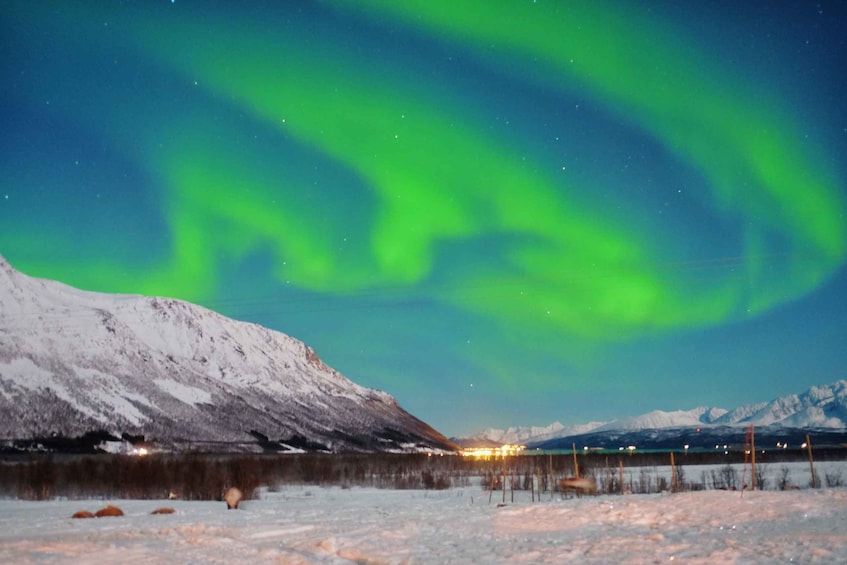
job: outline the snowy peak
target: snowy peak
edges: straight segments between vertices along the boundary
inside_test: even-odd
[[[505,430],[499,429],[489,428],[475,435],[472,439],[488,440],[497,444],[511,444],[509,445],[521,444],[529,438],[536,437],[556,437],[564,432],[565,426],[558,422],[552,424],[544,427],[533,426],[525,427],[511,427]]]
[[[646,414],[639,416],[614,420],[597,429],[596,431],[619,430],[637,430],[707,425],[712,424],[727,411],[719,408],[698,407],[688,411],[680,410],[668,412],[659,410],[652,411]]]
[[[738,425],[743,424],[766,425],[775,424],[791,427],[847,428],[847,380],[840,380],[828,385],[814,386],[802,394],[793,394],[777,398],[768,402],[739,407],[727,413],[715,422],[719,424]]]
[[[253,324],[232,320],[202,307],[174,299],[128,295],[112,295],[82,291],[58,282],[31,278],[16,271],[0,257],[0,438],[26,438],[56,434],[72,436],[95,430],[142,435],[164,442],[249,442],[258,437],[320,445],[327,449],[396,450],[418,447],[452,448],[444,437],[400,408],[390,395],[355,384],[322,362],[314,350],[290,336]]]
[[[838,428],[847,429],[847,380],[840,380],[828,385],[814,386],[802,394],[794,394],[755,404],[740,406],[730,411],[714,407],[699,407],[689,410],[664,411],[656,410],[637,416],[618,419],[608,422],[595,422],[573,426],[565,426],[558,422],[546,427],[514,427],[507,430],[487,429],[467,439],[459,440],[463,443],[469,443],[473,440],[486,440],[498,443],[521,444],[537,444],[550,440],[596,432],[635,432],[643,430],[721,426],[775,425],[793,428]]]
[[[585,433],[604,425],[604,422],[592,422],[580,425],[566,426],[557,421],[552,424],[544,427],[538,426],[511,427],[505,430],[489,428],[467,439],[489,441],[499,445],[507,444],[512,445],[520,445],[532,441],[541,441],[554,438]]]

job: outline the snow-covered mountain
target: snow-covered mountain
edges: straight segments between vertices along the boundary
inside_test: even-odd
[[[727,425],[747,424],[764,425],[776,424],[788,427],[847,428],[847,380],[840,380],[828,385],[814,386],[801,394],[794,394],[777,398],[768,402],[739,407],[718,418],[715,423]]]
[[[613,420],[590,431],[655,429],[675,427],[698,426],[714,424],[728,411],[718,408],[699,407],[689,410],[664,411],[655,410],[639,416]]]
[[[498,446],[503,444],[516,445],[524,444],[530,441],[537,442],[560,437],[583,434],[603,426],[606,422],[592,422],[584,424],[566,426],[557,421],[548,426],[527,426],[511,427],[505,430],[492,428],[485,429],[469,438],[463,438],[458,440],[461,445],[474,446],[480,446],[482,442],[489,442]]]
[[[0,438],[18,439],[59,435],[70,437],[101,429],[114,434],[142,435],[161,444],[202,446],[204,441],[235,446],[267,439],[266,445],[281,441],[297,445],[323,446],[331,450],[399,450],[454,447],[445,437],[401,408],[390,394],[357,385],[323,363],[312,348],[291,337],[254,324],[235,321],[198,306],[174,299],[85,292],[54,281],[26,277],[0,256]]]
[[[558,422],[546,427],[517,427],[506,430],[487,429],[469,438],[456,441],[465,444],[473,440],[485,440],[498,443],[521,444],[539,444],[546,441],[589,433],[612,432],[627,432],[676,428],[735,426],[781,426],[787,428],[822,428],[847,429],[847,380],[840,380],[828,385],[815,386],[800,395],[794,394],[774,399],[770,401],[737,407],[731,411],[713,407],[700,407],[689,410],[665,411],[657,410],[638,416],[618,419],[607,422],[595,422],[574,426],[565,426]]]

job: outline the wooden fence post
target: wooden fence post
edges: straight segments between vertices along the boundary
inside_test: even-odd
[[[575,443],[573,443],[572,446],[574,465],[575,478],[579,478],[580,476],[579,468],[578,463],[576,451]]]
[[[813,460],[812,449],[809,434],[806,434],[806,446],[807,448],[810,467],[811,477],[811,488],[817,488],[818,485],[813,464]]]
[[[671,450],[670,455],[670,462],[672,475],[671,478],[671,492],[674,493],[678,490],[676,469],[674,459],[674,454]]]
[[[756,452],[755,445],[754,426],[751,424],[750,431],[751,455],[751,486],[752,490],[757,490],[758,484],[757,486],[756,463]]]
[[[624,479],[623,462],[621,459],[619,462],[619,474],[620,490],[620,494],[623,495],[625,491],[624,486]]]

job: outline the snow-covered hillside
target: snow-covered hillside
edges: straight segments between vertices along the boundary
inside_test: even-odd
[[[17,272],[0,256],[0,438],[27,438],[56,434],[72,436],[95,430],[145,436],[160,443],[191,442],[194,446],[209,442],[238,444],[265,437],[271,441],[313,442],[331,449],[379,450],[452,447],[446,438],[399,407],[394,398],[384,392],[360,387],[323,363],[312,349],[294,338],[256,325],[232,320],[201,307],[171,299],[86,292],[52,281],[32,278]]]

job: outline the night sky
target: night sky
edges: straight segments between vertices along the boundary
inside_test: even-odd
[[[358,384],[386,390],[406,409],[449,436],[489,427],[575,423],[706,405],[731,408],[847,378],[847,8],[841,1],[683,2],[466,1],[228,2],[151,0],[142,2],[4,2],[0,8],[2,57],[0,163],[0,252],[16,269],[90,290],[177,297],[287,333],[315,347],[322,359]]]

